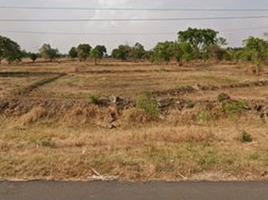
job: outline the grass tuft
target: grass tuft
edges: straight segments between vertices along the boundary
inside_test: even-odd
[[[244,131],[242,131],[241,138],[240,137],[241,142],[245,143],[249,143],[253,141],[252,137],[248,132]]]
[[[142,109],[148,114],[152,116],[156,116],[160,114],[159,113],[158,103],[155,95],[150,92],[144,92],[137,98],[136,103],[136,108],[141,109]]]

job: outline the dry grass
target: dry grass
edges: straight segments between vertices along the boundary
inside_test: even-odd
[[[158,117],[153,117],[140,110],[131,107],[117,112],[108,107],[89,104],[87,99],[92,95],[97,95],[101,97],[116,95],[134,99],[143,91],[164,91],[187,85],[197,86],[195,84],[218,86],[236,83],[257,81],[261,79],[267,79],[266,75],[257,77],[247,73],[242,69],[234,65],[191,66],[186,68],[173,65],[152,65],[145,63],[138,64],[128,63],[103,62],[100,66],[95,66],[90,63],[63,62],[61,63],[47,63],[25,64],[21,66],[4,67],[0,77],[1,86],[0,93],[1,99],[5,99],[26,88],[35,88],[24,94],[22,98],[11,103],[8,109],[2,109],[0,113],[0,179],[22,178],[26,179],[37,178],[62,179],[81,179],[86,180],[93,175],[92,168],[96,169],[101,175],[115,176],[122,180],[149,180],[214,179],[234,179],[245,180],[268,179],[268,132],[267,117],[260,118],[261,114],[254,109],[236,113],[229,113],[222,110],[222,103],[217,102],[217,95],[221,92],[228,93],[234,100],[262,101],[264,106],[261,112],[265,112],[267,99],[267,86],[210,90],[206,91],[200,90],[182,95],[162,96],[160,98],[188,101],[193,101],[192,106],[174,107],[163,109]],[[246,143],[241,141],[241,135],[244,131],[248,132],[254,141]],[[113,122],[112,112],[115,112],[116,128],[108,130],[106,124]],[[44,84],[37,84],[59,75],[63,72],[67,75]],[[2,75],[6,71],[11,72],[6,76]]]
[[[22,117],[21,115],[20,123],[21,121],[22,125],[24,125],[36,122],[40,120],[45,116],[46,116],[47,113],[45,109],[41,107],[36,107],[32,109],[29,113],[25,114]]]
[[[240,82],[257,80],[261,78],[246,73],[238,69],[232,65],[224,65],[220,68],[215,65],[204,67],[205,66],[189,67],[179,67],[176,65],[154,65],[143,63],[139,64],[127,63],[111,63],[95,66],[90,63],[70,62],[58,64],[52,63],[38,63],[21,67],[17,66],[12,66],[12,71],[16,74],[8,79],[0,77],[0,80],[7,86],[3,87],[3,91],[10,89],[14,90],[15,86],[26,86],[35,82],[43,78],[53,77],[54,73],[66,73],[66,76],[44,86],[33,92],[30,96],[39,97],[47,96],[57,98],[86,98],[91,95],[106,96],[113,95],[134,97],[144,90],[153,90],[158,91],[172,89],[182,86],[199,84],[204,85],[225,85]],[[21,73],[30,73],[26,76],[17,76]],[[5,71],[9,71],[11,68],[4,68]]]
[[[0,174],[2,178],[41,178],[70,179],[75,178],[84,180],[88,177],[92,175],[91,166],[102,174],[112,176],[117,176],[123,180],[138,180],[161,179],[173,180],[182,179],[182,176],[190,179],[195,178],[204,173],[208,173],[217,172],[220,177],[223,173],[228,176],[224,178],[251,179],[264,179],[268,177],[262,176],[267,169],[267,152],[268,148],[267,143],[268,136],[266,131],[268,126],[258,127],[247,127],[247,131],[251,133],[255,141],[246,145],[240,142],[235,138],[241,133],[237,128],[226,128],[225,126],[209,127],[192,126],[168,127],[159,124],[155,124],[142,128],[137,128],[109,131],[95,127],[68,127],[64,126],[47,128],[47,126],[43,125],[28,127],[27,130],[17,130],[13,128],[2,133],[0,139],[1,157]]]

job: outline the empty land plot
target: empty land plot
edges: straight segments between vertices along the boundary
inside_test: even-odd
[[[104,176],[125,180],[180,180],[184,179],[229,180],[247,180],[268,179],[268,98],[267,74],[256,76],[246,72],[244,68],[234,65],[194,65],[186,67],[180,67],[176,65],[155,65],[140,63],[122,63],[104,62],[98,66],[83,62],[63,62],[61,63],[46,63],[26,64],[15,66],[4,66],[0,74],[1,87],[0,120],[0,179],[33,179],[37,178],[60,179],[78,179],[87,180],[96,177],[94,169]],[[158,109],[156,116],[151,116],[145,109],[134,106],[143,91],[151,91],[155,96]],[[109,99],[113,95],[119,97],[120,101],[114,103]],[[96,96],[95,101],[90,101],[90,96]]]
[[[199,84],[209,86],[219,86],[254,81],[256,81],[261,78],[246,74],[241,70],[237,70],[229,66],[229,68],[224,65],[221,71],[216,65],[215,67],[215,72],[212,67],[202,69],[202,68],[195,67],[181,68],[176,65],[167,66],[161,65],[149,65],[135,64],[133,68],[130,64],[125,65],[113,66],[95,66],[78,63],[78,70],[68,73],[68,75],[41,88],[40,89],[40,95],[46,94],[53,97],[87,98],[92,95],[103,97],[105,97],[113,95],[133,98],[145,91],[163,91],[171,89],[175,89],[183,86]],[[38,91],[34,94],[38,96]],[[67,68],[69,66],[62,66]]]

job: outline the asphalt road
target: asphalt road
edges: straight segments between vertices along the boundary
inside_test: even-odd
[[[30,182],[0,182],[0,200],[89,200],[87,199],[94,200],[268,200],[268,182],[171,182],[173,183],[161,182],[135,183],[119,182],[62,182],[40,181],[32,181]]]

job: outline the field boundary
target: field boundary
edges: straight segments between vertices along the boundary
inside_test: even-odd
[[[64,73],[62,73],[58,75],[57,76],[43,79],[36,82],[26,87],[21,89],[13,95],[16,96],[24,96],[29,95],[32,91],[37,89],[43,86],[53,82],[67,75]]]

